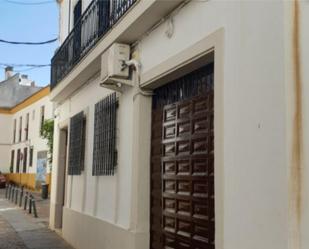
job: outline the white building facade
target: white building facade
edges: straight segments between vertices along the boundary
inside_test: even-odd
[[[50,164],[48,167],[48,150],[47,141],[41,135],[41,128],[45,120],[53,120],[53,106],[49,98],[50,91],[49,86],[42,88],[35,86],[33,82],[29,84],[22,80],[19,74],[11,75],[7,77],[0,85],[2,93],[1,97],[0,116],[0,124],[1,128],[0,141],[0,151],[1,167],[0,169],[2,173],[13,173],[38,174],[38,158],[46,162],[46,173],[50,172]],[[15,97],[14,101],[6,101],[2,95],[8,96],[11,100]],[[23,79],[28,79],[24,75]]]
[[[133,249],[185,248],[248,249],[262,248],[279,249],[306,249],[309,245],[305,235],[309,230],[307,203],[308,179],[306,149],[308,145],[306,124],[309,119],[305,95],[309,74],[305,70],[309,57],[308,47],[309,34],[304,25],[309,22],[309,3],[305,1],[188,1],[130,0],[119,1],[59,1],[61,46],[52,60],[51,98],[56,107],[50,226],[54,229],[61,229],[63,237],[76,248]],[[130,45],[130,70],[129,83],[118,77],[107,83],[102,72],[111,61],[104,55],[115,42]]]
[[[0,116],[0,128],[2,131],[9,130],[8,132],[3,132],[1,135],[0,150],[1,166],[0,171],[3,172],[9,172],[10,168],[10,151],[12,143],[12,139],[11,138],[12,134],[11,130],[12,124],[12,120],[11,115],[5,113],[1,113]]]
[[[13,129],[11,131],[12,142],[10,164],[12,168],[11,171],[15,173],[37,173],[38,158],[45,159],[49,159],[47,141],[41,135],[41,128],[45,120],[51,120],[53,117],[53,111],[52,104],[49,99],[49,86],[45,90],[46,94],[36,101],[29,105],[14,113],[11,118],[12,120],[12,125]],[[51,168],[47,160],[46,173],[49,173]],[[18,154],[22,154],[18,163]]]

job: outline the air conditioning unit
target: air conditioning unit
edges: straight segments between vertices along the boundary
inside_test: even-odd
[[[130,46],[126,44],[114,43],[107,51],[102,54],[101,59],[101,66],[100,85],[113,90],[120,91],[123,85],[133,86],[133,81],[129,78],[130,74],[128,65],[126,66],[125,62],[130,60]]]

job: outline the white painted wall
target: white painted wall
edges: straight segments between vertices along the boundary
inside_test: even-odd
[[[289,248],[288,187],[289,175],[287,149],[290,142],[289,125],[289,94],[287,86],[287,41],[292,35],[287,33],[285,24],[289,20],[287,14],[291,9],[281,1],[192,1],[173,17],[174,33],[170,39],[165,34],[168,25],[164,23],[140,41],[136,49],[142,65],[142,74],[146,74],[165,61],[169,59],[220,29],[224,30],[224,45],[223,90],[224,142],[223,165],[224,176],[219,182],[224,190],[224,211],[220,214],[223,218],[223,249],[258,249],[262,248],[281,249]],[[81,176],[68,176],[67,189],[66,208],[97,218],[120,227],[129,228],[132,221],[131,212],[133,197],[130,186],[132,186],[132,153],[130,145],[134,139],[132,135],[133,113],[132,91],[125,91],[120,98],[118,127],[119,137],[119,163],[116,175],[95,177],[91,175],[92,159],[94,104],[110,92],[101,88],[96,80],[91,80],[74,95],[58,106],[59,116],[56,123],[65,122],[76,113],[86,109],[88,113],[85,170]],[[305,45],[309,40],[309,33],[305,27],[309,20],[309,4],[303,0],[301,4],[302,43],[303,65],[308,59],[309,51]],[[308,108],[304,107],[304,128],[309,121]],[[303,67],[303,82],[307,82],[309,78],[308,72]],[[307,197],[303,203],[303,210],[308,210],[309,201]],[[303,234],[309,230],[309,224],[303,222]],[[309,242],[303,235],[303,249],[307,247]],[[307,179],[309,175],[305,169],[303,178]],[[304,193],[307,193],[307,180],[304,184]],[[304,98],[304,106],[307,106],[308,98]],[[64,6],[61,12],[64,17],[66,12]],[[304,211],[304,218],[309,216],[308,211]],[[62,41],[66,34],[62,31]],[[309,146],[305,139],[305,149]],[[307,155],[303,157],[307,165]]]
[[[13,125],[11,115],[7,114],[0,114],[0,171],[4,173],[10,172],[9,171],[10,165],[10,156],[11,154],[10,147],[12,140],[12,133],[13,133],[12,129]]]
[[[101,219],[125,228],[129,228],[130,196],[130,181],[131,169],[130,160],[131,156],[130,149],[132,122],[132,117],[131,117],[133,101],[132,102],[133,95],[129,93],[120,97],[120,102],[118,112],[117,132],[118,148],[118,158],[117,173],[113,176],[92,176],[92,158],[94,126],[94,112],[95,104],[112,92],[99,86],[98,81],[94,80],[87,84],[87,90],[80,91],[56,109],[60,116],[56,120],[56,125],[65,121],[79,112],[85,110],[87,113],[87,126],[86,144],[85,169],[80,176],[68,176],[66,207]]]
[[[189,4],[174,18],[175,32],[172,38],[168,39],[165,35],[166,25],[161,26],[140,43],[139,52],[143,66],[142,71],[146,72],[169,58],[215,31],[223,27],[225,32],[224,43],[224,153],[224,172],[225,178],[221,180],[224,187],[224,239],[225,249],[232,248],[276,248],[280,249],[287,248],[287,166],[285,155],[286,144],[284,70],[284,26],[283,5],[280,1],[275,2],[253,1],[243,2],[209,1],[211,2],[195,1]]]
[[[15,119],[17,120],[16,141],[11,147],[11,150],[15,150],[15,157],[14,172],[16,172],[16,163],[17,151],[19,148],[23,154],[24,147],[28,147],[27,169],[27,173],[36,173],[37,159],[37,151],[47,151],[48,149],[46,140],[40,137],[40,127],[41,107],[44,106],[45,108],[45,120],[53,118],[53,108],[48,96],[46,96],[29,106],[17,112],[12,115],[12,125]],[[26,140],[25,133],[26,121],[26,117],[29,112],[30,117],[29,120],[29,138],[30,139]],[[29,152],[32,145],[34,149],[33,156],[33,165],[31,168],[29,165],[29,156],[30,156]],[[22,117],[22,140],[20,143],[18,138],[19,130],[19,125],[20,117]],[[23,161],[20,164],[20,172],[22,172],[23,166]],[[48,172],[50,171],[50,167],[48,167]],[[11,133],[13,137],[13,130]],[[12,137],[11,144],[13,141]]]
[[[62,44],[67,36],[69,31],[69,2],[71,1],[61,1],[61,2],[59,5],[59,31],[60,43]]]

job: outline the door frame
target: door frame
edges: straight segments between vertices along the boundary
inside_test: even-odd
[[[57,183],[56,190],[56,195],[55,197],[56,201],[55,205],[54,228],[57,229],[62,229],[63,221],[63,210],[65,206],[66,200],[66,191],[67,175],[68,141],[68,124],[66,123],[63,125],[59,125],[58,132],[58,151],[57,156],[58,154],[56,168],[57,166],[57,177],[56,175],[57,180],[53,182]]]
[[[141,82],[140,86],[144,89],[151,90],[166,84],[171,81],[180,77],[208,63],[211,55],[213,56],[214,66],[214,143],[215,157],[214,161],[215,173],[215,243],[216,248],[224,249],[224,76],[224,29],[221,28],[214,32],[193,45],[155,67],[145,72],[141,76]],[[150,191],[149,193],[149,204],[150,202]],[[147,109],[146,111],[150,112],[152,111]]]

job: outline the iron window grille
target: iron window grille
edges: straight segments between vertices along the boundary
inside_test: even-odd
[[[29,119],[30,115],[31,114],[27,113],[26,120],[25,135],[25,140],[28,140],[29,138]]]
[[[10,169],[10,173],[13,173],[14,162],[15,158],[15,150],[12,150],[11,153],[11,158]]]
[[[185,100],[199,95],[206,94],[213,90],[214,75],[213,70],[214,72],[214,63],[211,63],[191,73],[173,81],[167,85],[158,88],[154,91],[153,104],[154,109],[161,108],[166,105]]]
[[[23,173],[26,173],[27,171],[27,162],[28,152],[28,148],[26,148],[28,147],[24,148],[23,159]]]
[[[99,102],[95,106],[95,113],[94,136],[93,163],[93,168],[92,175],[114,175],[117,163],[116,137],[116,122],[117,102],[116,93],[113,93]]]
[[[18,141],[21,142],[22,138],[22,117],[20,117],[19,121],[20,119],[19,124],[19,137]]]
[[[21,152],[19,148],[17,151],[16,169],[16,173],[19,173],[20,166]]]
[[[30,151],[29,155],[30,153],[29,158],[29,167],[32,167],[33,163],[33,147],[30,147]]]
[[[86,123],[86,119],[84,113],[85,112],[80,112],[71,118],[70,123],[70,130],[69,151],[69,157],[68,174],[71,175],[80,175],[84,168],[85,143]]]
[[[45,106],[41,106],[40,115],[40,128],[39,133],[40,131],[40,136],[42,136],[43,129],[42,128],[44,124],[45,118]]]
[[[17,121],[18,120],[14,119],[14,123],[13,136],[13,143],[17,142],[16,141],[16,131],[17,127],[16,129],[17,125]]]

